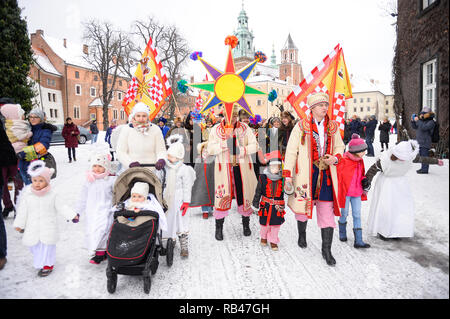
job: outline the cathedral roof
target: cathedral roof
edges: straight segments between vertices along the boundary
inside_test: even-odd
[[[295,45],[292,39],[290,34],[289,34],[287,39],[283,47],[283,50],[290,49],[298,49]]]

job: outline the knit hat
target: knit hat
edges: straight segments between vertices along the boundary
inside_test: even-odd
[[[24,114],[25,113],[20,104],[4,104],[1,108],[1,113],[6,119],[15,120],[20,120]]]
[[[99,165],[103,167],[104,167],[107,172],[111,172],[111,156],[109,153],[101,152],[95,152],[90,158],[91,167],[94,165]]]
[[[363,138],[362,140],[359,135],[355,133],[353,133],[350,141],[348,145],[349,147],[349,152],[352,153],[357,153],[365,151],[368,147]]]
[[[149,191],[149,186],[147,183],[143,182],[136,182],[132,188],[130,193],[133,194],[138,194],[146,198],[148,197]]]
[[[48,185],[49,183],[50,185],[50,180],[52,176],[55,171],[53,168],[49,168],[45,166],[45,162],[41,160],[37,160],[31,162],[27,170],[27,173],[32,177],[42,176],[46,181]]]
[[[184,145],[182,143],[183,139],[182,135],[178,134],[175,134],[168,137],[167,142],[168,147],[167,154],[179,159],[184,159],[185,151]]]
[[[38,116],[41,120],[41,122],[44,122],[45,114],[42,110],[38,108],[35,108],[30,111],[29,115],[34,115]]]
[[[431,108],[429,107],[423,107],[422,111],[420,112],[426,113],[431,112]]]
[[[323,92],[318,92],[316,93],[312,93],[307,99],[307,104],[309,107],[309,109],[311,109],[318,104],[324,102],[329,103],[329,95]]]
[[[272,152],[265,154],[265,158],[268,162],[269,165],[274,164],[282,165],[282,157],[280,151],[272,151]]]
[[[417,141],[415,140],[410,140],[406,141],[403,141],[395,145],[392,149],[392,154],[396,156],[398,159],[406,161],[412,161],[417,155],[419,151],[419,145]]]
[[[167,121],[168,120],[163,117],[160,117],[158,120],[158,122],[163,122],[165,125]]]
[[[150,115],[150,111],[148,106],[145,104],[141,102],[138,102],[133,108],[131,114],[131,118],[132,118],[138,113],[143,112],[147,114],[148,115]]]

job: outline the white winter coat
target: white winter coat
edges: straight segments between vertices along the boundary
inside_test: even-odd
[[[80,215],[80,220],[85,226],[85,247],[89,250],[94,251],[98,249],[106,249],[107,238],[113,221],[112,200],[113,187],[116,177],[114,176],[108,176],[101,179],[97,179],[93,182],[86,181],[82,187],[76,210]]]
[[[162,237],[165,238],[176,238],[177,234],[189,232],[188,215],[188,211],[184,217],[180,209],[183,203],[190,203],[191,199],[191,192],[196,176],[195,172],[193,168],[180,162],[178,168],[175,168],[173,164],[167,163],[166,168],[166,187],[163,195],[168,205],[168,209],[166,212],[168,227],[167,231],[163,232]],[[171,183],[170,174],[175,172],[175,177]],[[172,201],[169,201],[169,197],[172,197]],[[205,190],[197,190],[201,192]]]
[[[413,237],[414,233],[414,217],[415,213],[414,200],[408,179],[405,175],[412,166],[412,161],[392,161],[390,158],[392,154],[392,150],[390,149],[381,155],[380,159],[382,170],[376,180],[373,190],[368,220],[368,230],[371,235],[376,235],[378,233],[387,238],[394,237]]]
[[[122,164],[125,169],[129,167],[130,163],[134,162],[138,162],[141,164],[155,164],[160,159],[166,159],[167,157],[166,149],[164,139],[160,128],[156,125],[150,124],[148,135],[145,135],[137,130],[128,126],[121,128],[116,150],[118,160]]]
[[[18,227],[24,230],[22,242],[27,246],[34,246],[40,242],[46,245],[55,245],[58,240],[58,214],[62,215],[67,220],[71,220],[76,217],[76,212],[72,207],[68,206],[56,191],[52,187],[44,196],[36,196],[31,190],[31,185],[27,185],[23,190],[20,196],[17,208],[17,215],[14,222],[14,227]]]

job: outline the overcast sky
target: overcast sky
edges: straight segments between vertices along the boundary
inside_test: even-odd
[[[338,43],[342,44],[349,73],[379,80],[386,83],[391,81],[392,60],[394,55],[395,36],[394,18],[386,14],[394,0],[304,0],[244,0],[244,8],[248,16],[249,29],[253,31],[255,50],[262,50],[269,58],[274,44],[278,63],[280,63],[280,51],[290,33],[294,42],[299,49],[299,57],[305,74],[309,73]],[[109,21],[124,30],[130,30],[133,21],[152,15],[162,22],[176,25],[189,43],[192,51],[202,51],[204,59],[220,69],[224,68],[226,57],[225,37],[232,34],[237,27],[237,19],[242,7],[242,0],[228,0],[224,1],[210,0],[124,0],[19,0],[19,6],[24,9],[22,14],[27,20],[30,34],[37,29],[43,29],[46,35],[80,43],[83,31],[81,23],[91,18]],[[197,81],[207,72],[199,62],[190,61],[185,71],[188,75],[194,73]]]

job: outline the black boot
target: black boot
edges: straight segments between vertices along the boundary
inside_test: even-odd
[[[224,218],[220,219],[216,219],[215,221],[216,229],[215,236],[216,240],[220,240],[219,241],[223,240],[223,230]]]
[[[328,265],[332,266],[336,264],[336,260],[334,258],[331,253],[331,248],[333,236],[334,228],[330,227],[326,227],[328,228],[321,228],[322,244],[322,255],[323,257],[326,261]]]
[[[243,232],[244,236],[249,236],[251,235],[251,231],[249,226],[250,218],[251,217],[248,217],[242,216]]]
[[[307,246],[306,237],[306,233],[307,221],[303,222],[299,221],[297,221],[297,225],[299,237],[298,240],[298,245],[302,248],[306,248]]]

